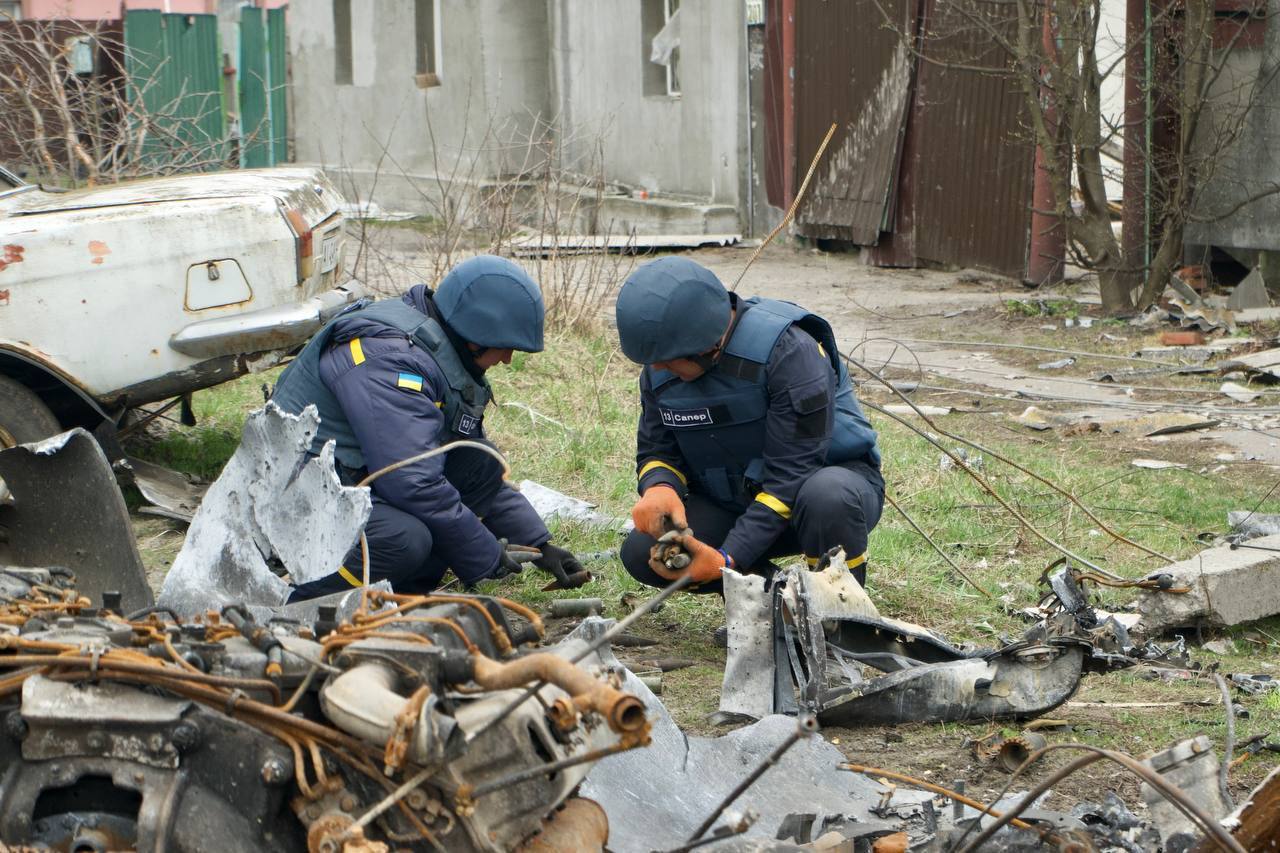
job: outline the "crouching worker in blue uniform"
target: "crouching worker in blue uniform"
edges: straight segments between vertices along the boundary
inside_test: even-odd
[[[347,485],[355,485],[369,473],[434,447],[461,439],[484,441],[483,416],[492,394],[484,373],[492,366],[510,363],[513,351],[540,352],[543,348],[544,306],[538,284],[517,264],[495,256],[480,256],[455,265],[434,293],[425,285],[414,286],[403,297],[375,302],[339,316],[319,332],[282,374],[271,399],[285,411],[296,414],[315,404],[322,419],[311,449],[317,453],[333,439],[339,478]],[[388,579],[397,593],[422,593],[435,589],[448,568],[467,586],[521,570],[498,540],[540,548],[543,556],[534,563],[560,580],[582,569],[572,553],[549,543],[550,534],[528,501],[503,480],[502,464],[481,450],[459,448],[387,473],[372,482],[372,510],[365,528],[372,580]],[[361,586],[361,551],[358,541],[333,575],[296,587],[291,602]]]
[[[844,549],[849,571],[865,586],[868,534],[880,518],[885,494],[875,433],[859,406],[828,322],[791,303],[761,298],[743,299],[727,291],[713,273],[691,260],[671,256],[641,266],[624,282],[615,309],[623,354],[645,367],[640,377],[641,411],[637,440],[638,501],[632,511],[636,527],[623,544],[620,557],[629,574],[647,585],[664,586],[676,574],[649,554],[656,538],[671,530],[691,530],[676,538],[692,559],[686,570],[694,578],[696,592],[719,592],[721,569],[768,571],[770,558],[802,553],[811,565],[836,545]]]

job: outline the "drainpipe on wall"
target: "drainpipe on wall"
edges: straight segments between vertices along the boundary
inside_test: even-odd
[[[783,149],[785,166],[783,183],[784,207],[789,207],[795,197],[797,167],[795,145],[796,130],[795,97],[796,57],[797,53],[795,17],[797,0],[782,0],[782,31],[781,52],[783,76]]]
[[[1059,157],[1059,151],[1046,151],[1043,146],[1037,146],[1035,153],[1031,223],[1026,280],[1037,285],[1062,281],[1065,251],[1065,230],[1062,222],[1054,213],[1056,206],[1050,173],[1048,169],[1049,157]],[[1045,9],[1042,33],[1043,48],[1045,57],[1053,57],[1057,51],[1048,8]],[[1057,112],[1051,107],[1045,109],[1045,123],[1049,128],[1051,137],[1056,138]],[[1044,104],[1052,93],[1046,88],[1042,88],[1041,99]],[[1059,168],[1071,168],[1068,154],[1068,162],[1058,164]],[[1042,77],[1052,72],[1049,68],[1041,68]]]

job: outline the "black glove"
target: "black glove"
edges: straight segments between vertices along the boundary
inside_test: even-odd
[[[500,551],[499,561],[495,569],[488,579],[493,580],[501,579],[513,574],[519,574],[523,569],[523,564],[514,558],[504,546]]]
[[[565,588],[569,588],[569,576],[583,571],[583,567],[572,552],[548,542],[538,547],[542,553],[541,557],[534,561],[534,565],[550,574]]]

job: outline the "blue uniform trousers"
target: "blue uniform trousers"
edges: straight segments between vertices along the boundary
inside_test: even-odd
[[[370,582],[387,579],[397,593],[412,594],[425,593],[436,589],[449,566],[432,553],[432,535],[427,525],[414,516],[374,496],[370,515],[364,529],[369,548]],[[478,517],[486,516],[503,486],[501,465],[488,454],[469,448],[460,448],[447,453],[444,470],[445,477],[458,492],[462,502]],[[318,580],[296,586],[288,601],[298,601],[348,590],[360,585],[362,570],[361,546],[358,540],[342,561],[342,569]],[[339,475],[345,485],[353,485],[363,478],[364,471],[339,470]]]
[[[851,570],[859,583],[865,585],[866,573],[865,558],[869,533],[879,521],[884,501],[884,484],[878,469],[864,463],[855,462],[821,468],[806,480],[799,491],[788,527],[773,543],[758,565],[738,569],[761,571],[768,570],[767,559],[802,554],[814,560],[835,546],[842,546],[848,559],[857,563]],[[694,535],[705,544],[720,548],[741,514],[697,493],[691,493],[685,501],[687,519]],[[639,582],[661,588],[669,583],[648,566],[649,552],[655,540],[643,532],[632,530],[622,545],[620,557],[625,569]],[[721,584],[717,582],[697,586],[695,592],[721,592]]]

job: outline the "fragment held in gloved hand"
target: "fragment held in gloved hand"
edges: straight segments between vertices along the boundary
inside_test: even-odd
[[[632,508],[632,519],[637,529],[655,538],[659,538],[665,533],[673,530],[680,531],[688,527],[684,505],[675,489],[665,484],[655,484],[647,489],[639,501]]]
[[[725,553],[698,540],[688,529],[663,535],[651,550],[649,565],[657,574],[671,581],[685,574],[689,574],[695,583],[705,583],[719,580],[729,561]]]
[[[541,556],[533,561],[536,566],[552,575],[556,579],[543,590],[560,589],[570,589],[580,587],[592,579],[591,574],[583,569],[581,564],[572,552],[548,542],[541,546]]]

